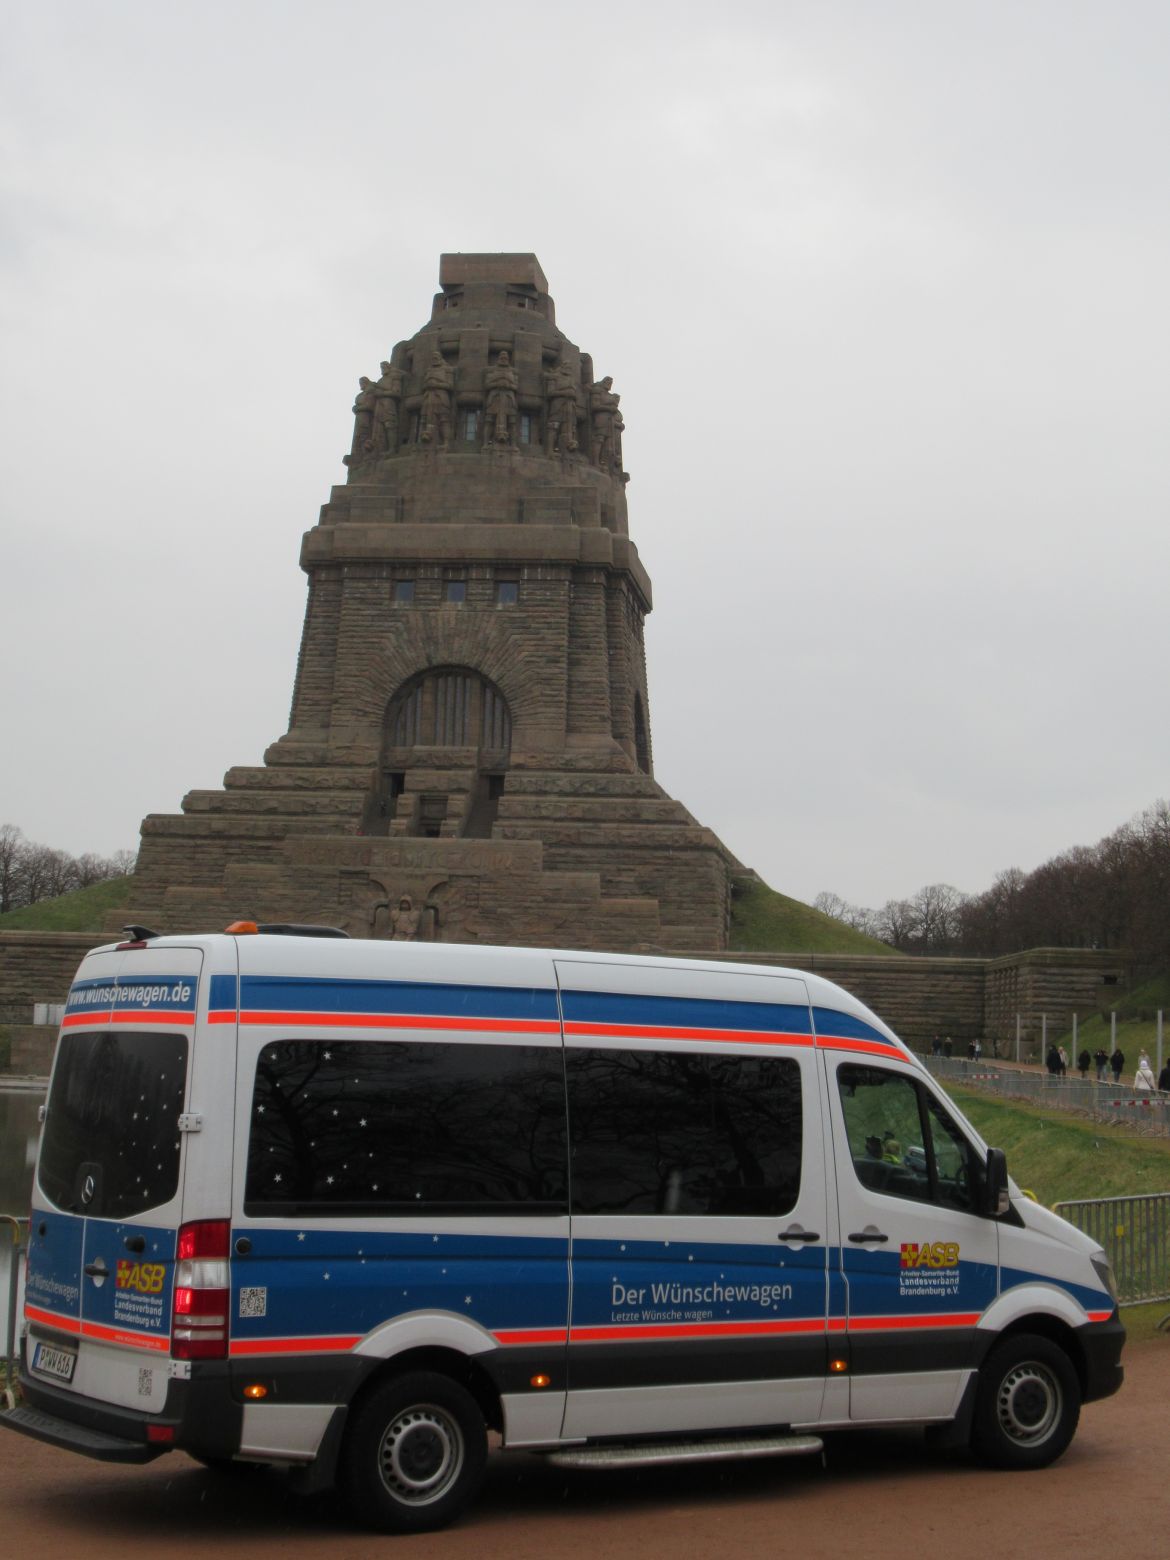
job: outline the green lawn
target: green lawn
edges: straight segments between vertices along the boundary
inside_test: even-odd
[[[854,930],[805,904],[777,892],[758,879],[740,878],[733,883],[730,947],[732,951],[809,953],[849,953],[891,956],[896,952],[888,945]]]
[[[129,903],[132,879],[124,876],[106,880],[53,899],[49,899],[0,915],[0,931],[26,930],[72,932],[100,932],[104,930],[108,913]]]
[[[1121,1129],[1085,1121],[1064,1112],[993,1099],[972,1089],[952,1088],[949,1092],[988,1143],[1006,1151],[1009,1169],[1016,1182],[1049,1206],[1058,1201],[1133,1195],[1170,1191],[1170,1138],[1137,1138]]]

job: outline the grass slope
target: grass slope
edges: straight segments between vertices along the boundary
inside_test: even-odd
[[[895,954],[892,948],[851,928],[803,903],[776,892],[758,879],[737,879],[733,885],[730,949],[734,951],[810,953],[851,953],[889,956]]]
[[[1139,1051],[1145,1047],[1153,1061],[1155,1056],[1157,1032],[1156,1014],[1159,1009],[1164,1013],[1163,1056],[1170,1055],[1170,975],[1163,974],[1129,990],[1103,1012],[1079,1020],[1075,1050],[1077,1054],[1087,1048],[1091,1055],[1099,1046],[1111,1052],[1111,1013],[1117,1013],[1117,1044],[1125,1056],[1127,1073],[1136,1065]],[[1071,1028],[1056,1040],[1065,1044],[1075,1064]]]
[[[953,1088],[949,1092],[987,1142],[1005,1150],[1011,1175],[1048,1207],[1058,1201],[1170,1192],[1170,1138],[1137,1138],[1122,1130],[1083,1120],[1068,1113],[993,1099],[974,1090]]]
[[[103,932],[108,913],[128,904],[132,878],[118,877],[99,882],[83,889],[0,915],[0,931]]]

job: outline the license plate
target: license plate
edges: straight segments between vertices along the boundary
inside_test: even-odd
[[[71,1381],[77,1359],[76,1352],[41,1342],[35,1348],[32,1363],[33,1370],[67,1382]]]

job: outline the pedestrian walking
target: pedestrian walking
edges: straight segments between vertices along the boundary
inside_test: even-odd
[[[1143,1051],[1140,1055],[1133,1086],[1135,1094],[1152,1094],[1156,1087],[1153,1073],[1149,1061],[1148,1055]]]
[[[1170,1060],[1168,1060],[1161,1070],[1158,1079],[1158,1088],[1161,1093],[1170,1094]]]
[[[1049,1046],[1045,1059],[1045,1065],[1048,1073],[1054,1077],[1059,1076],[1060,1066],[1060,1060],[1058,1050],[1054,1044]]]
[[[1068,1056],[1062,1044],[1058,1049],[1059,1065],[1060,1076],[1063,1077],[1067,1074],[1068,1062]]]
[[[1101,1082],[1105,1081],[1106,1071],[1109,1065],[1109,1058],[1108,1054],[1104,1049],[1099,1047],[1094,1054],[1094,1061],[1096,1068],[1096,1073],[1097,1081]]]
[[[1120,1079],[1124,1068],[1125,1060],[1124,1053],[1117,1047],[1113,1052],[1109,1059],[1109,1064],[1113,1074],[1115,1085],[1120,1083]]]
[[[1081,1074],[1082,1080],[1087,1080],[1087,1076],[1091,1061],[1090,1053],[1086,1047],[1080,1054],[1077,1061],[1078,1070]]]

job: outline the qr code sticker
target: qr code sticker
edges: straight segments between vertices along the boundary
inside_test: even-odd
[[[266,1317],[267,1293],[266,1287],[244,1287],[240,1289],[239,1300],[239,1314],[241,1318]]]
[[[149,1368],[139,1368],[137,1378],[137,1394],[144,1397],[151,1397],[153,1389],[153,1370]]]

